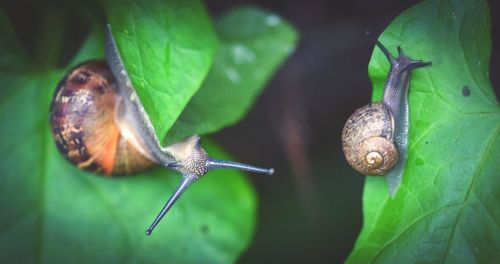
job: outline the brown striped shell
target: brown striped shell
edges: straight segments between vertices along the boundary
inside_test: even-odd
[[[70,71],[59,84],[55,92],[50,114],[50,123],[56,144],[59,150],[67,159],[78,167],[90,171],[106,175],[117,174],[128,174],[144,170],[152,166],[154,162],[143,155],[132,143],[125,139],[115,120],[115,112],[119,98],[116,91],[116,80],[104,60],[95,60],[84,63]]]
[[[394,119],[388,106],[383,103],[373,103],[357,109],[349,118],[344,127],[342,134],[342,141],[344,154],[349,164],[358,171],[366,175],[383,175],[395,166],[398,158],[398,150],[393,140],[394,130]]]

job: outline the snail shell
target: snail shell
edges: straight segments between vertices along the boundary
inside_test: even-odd
[[[393,141],[394,127],[394,119],[388,107],[383,103],[373,103],[357,109],[349,118],[344,127],[342,135],[343,150],[347,160],[351,166],[360,172],[367,175],[383,175],[396,164],[398,157],[398,150]]]
[[[135,173],[152,167],[155,163],[147,151],[142,148],[136,143],[124,137],[124,129],[120,128],[116,118],[119,96],[116,90],[117,82],[105,61],[101,60],[94,60],[82,64],[70,71],[59,84],[56,90],[51,108],[50,123],[57,147],[62,154],[72,163],[78,167],[95,173],[107,175],[115,174],[119,175]]]

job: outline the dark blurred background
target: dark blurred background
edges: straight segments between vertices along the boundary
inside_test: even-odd
[[[345,161],[341,152],[340,137],[343,124],[352,111],[370,101],[371,87],[367,72],[367,67],[375,39],[398,14],[419,1],[386,0],[382,1],[359,0],[341,1],[315,0],[305,1],[293,0],[255,1],[214,0],[205,2],[214,18],[235,7],[243,5],[255,5],[272,11],[282,16],[297,28],[301,37],[296,51],[269,82],[268,86],[246,118],[241,122],[216,134],[215,139],[238,160],[265,166],[273,166],[277,172],[272,176],[251,176],[259,197],[258,223],[253,243],[240,259],[240,263],[259,263],[264,261],[337,263],[346,259],[362,226],[361,202],[364,177],[353,171]],[[74,1],[46,1],[42,4],[24,0],[16,1],[0,1],[0,3],[16,26],[18,36],[31,54],[39,63],[64,65],[64,57],[69,58],[77,49],[88,31],[88,23],[80,16],[62,17],[63,12],[78,12],[78,8],[91,8],[90,12],[79,12],[105,17],[98,7],[98,0],[85,3]],[[489,1],[492,17],[493,45],[490,76],[498,98],[500,92],[500,2]],[[52,39],[46,43],[35,43],[34,39],[43,33],[38,29],[47,27],[39,22],[65,23],[67,32],[72,36],[69,40]],[[47,61],[43,57],[51,58],[62,49],[67,53],[58,61]],[[40,16],[41,12],[50,18]]]

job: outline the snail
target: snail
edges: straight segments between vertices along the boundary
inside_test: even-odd
[[[92,60],[83,63],[68,72],[56,89],[50,110],[49,122],[58,149],[68,160],[79,168],[103,175],[115,175],[132,174],[146,169],[158,164],[181,173],[182,179],[176,189],[147,230],[145,235],[149,235],[182,194],[192,183],[211,170],[221,168],[230,168],[259,173],[273,174],[274,170],[228,161],[217,160],[209,157],[200,144],[200,137],[195,135],[166,147],[162,146],[128,76],[111,31],[111,27],[108,23],[105,32],[105,48],[106,60]]]
[[[384,88],[383,101],[369,104],[356,110],[348,119],[342,131],[342,145],[344,154],[349,164],[360,173],[367,175],[386,175],[398,164],[403,169],[406,158],[409,125],[407,93],[408,94],[411,71],[417,68],[428,66],[432,63],[419,60],[413,60],[404,55],[403,51],[398,46],[398,57],[394,58],[384,45],[377,41],[377,45],[390,62],[390,70]]]

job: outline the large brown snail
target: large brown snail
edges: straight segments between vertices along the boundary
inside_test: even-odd
[[[271,174],[275,171],[235,162],[218,160],[208,157],[207,153],[201,148],[199,136],[193,136],[167,147],[162,146],[128,76],[112,34],[110,25],[107,25],[105,35],[105,44],[106,60],[95,60],[86,62],[69,71],[56,89],[50,111],[50,124],[58,149],[68,160],[79,168],[104,175],[127,174],[141,171],[157,164],[178,171],[182,174],[181,182],[146,232],[148,236],[185,190],[195,181],[210,170],[221,168],[230,168],[260,173]]]
[[[372,103],[358,109],[348,118],[342,133],[342,144],[345,157],[349,164],[355,169],[365,175],[386,175],[396,167],[402,169],[406,160],[409,128],[409,113],[407,97],[411,72],[414,69],[431,65],[431,63],[418,60],[413,60],[403,54],[402,50],[398,46],[398,57],[394,58],[390,53],[381,43],[377,42],[378,46],[390,62],[390,70],[384,88],[383,98],[381,102]]]

